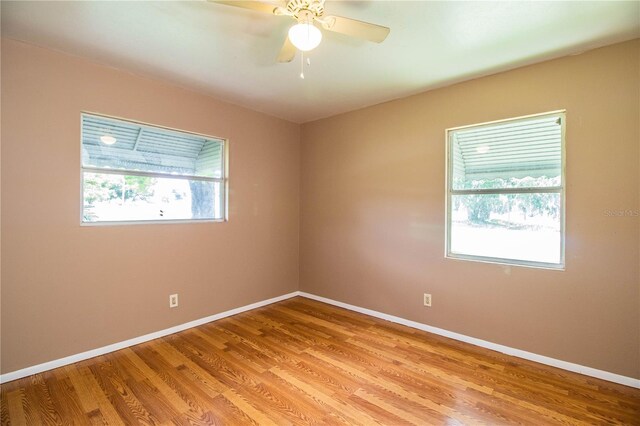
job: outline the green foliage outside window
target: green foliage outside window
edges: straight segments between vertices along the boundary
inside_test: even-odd
[[[102,202],[116,199],[133,200],[145,200],[154,195],[153,187],[155,183],[155,179],[151,177],[141,176],[125,176],[101,174],[86,174],[84,184],[84,195],[86,203],[91,205],[97,202]]]
[[[545,215],[557,219],[560,213],[560,200],[555,193],[523,193],[521,194],[470,194],[454,197],[454,211],[462,205],[467,210],[468,220],[477,224],[490,224],[491,213],[498,214],[506,214],[516,211],[520,212],[522,220],[538,215]],[[555,186],[560,185],[560,177],[553,178],[541,177],[535,178],[527,177],[520,179],[514,178],[506,179],[498,178],[490,180],[477,180],[461,182],[464,189],[522,188],[535,188]]]

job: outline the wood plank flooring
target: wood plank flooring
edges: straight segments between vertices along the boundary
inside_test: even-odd
[[[386,425],[525,424],[640,424],[640,390],[622,386],[526,361],[303,298],[297,297],[126,349],[1,385],[1,425],[88,425],[92,424],[125,425],[148,424],[175,425],[249,424],[268,425],[309,424]]]

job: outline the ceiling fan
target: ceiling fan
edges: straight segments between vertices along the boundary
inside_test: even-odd
[[[235,1],[209,0],[210,2],[248,9],[278,16],[287,16],[295,19],[298,23],[292,26],[277,58],[278,62],[291,62],[295,56],[296,50],[307,51],[311,50],[318,46],[322,38],[322,32],[313,23],[318,22],[323,29],[378,43],[383,42],[391,30],[387,27],[334,15],[325,15],[324,4],[326,0],[289,0],[285,6],[281,6],[260,1]]]

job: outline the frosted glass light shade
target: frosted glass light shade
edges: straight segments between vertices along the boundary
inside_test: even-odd
[[[101,142],[107,145],[112,145],[116,143],[116,138],[110,135],[102,135],[100,138]]]
[[[298,49],[302,51],[310,51],[320,44],[322,37],[321,31],[311,23],[298,23],[290,28],[288,34],[291,43]]]

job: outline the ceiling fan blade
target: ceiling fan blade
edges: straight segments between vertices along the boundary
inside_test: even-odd
[[[208,0],[209,2],[242,8],[270,14],[279,14],[280,9],[284,9],[280,6],[260,1],[232,1],[212,0]]]
[[[327,30],[379,43],[385,40],[390,31],[388,27],[338,16],[325,16],[320,21],[323,28]]]
[[[291,62],[295,56],[296,52],[296,49],[287,36],[284,43],[282,48],[277,58],[277,62],[284,63]]]

